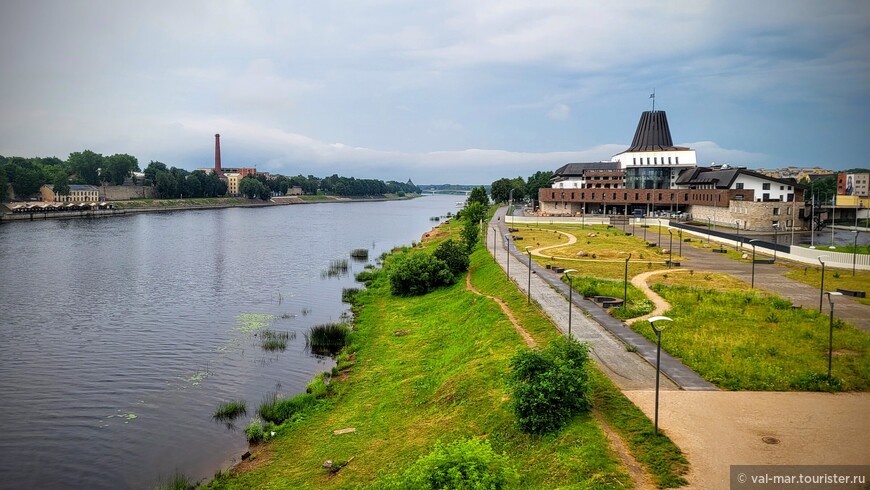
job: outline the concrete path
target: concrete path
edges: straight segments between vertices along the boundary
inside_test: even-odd
[[[593,357],[597,360],[606,374],[623,390],[655,389],[655,369],[656,345],[627,327],[623,322],[614,318],[596,304],[583,298],[579,294],[571,293],[573,303],[570,328],[571,337],[591,343]],[[563,333],[569,334],[569,312],[568,308],[569,286],[560,280],[560,276],[532,262],[532,273],[529,277],[528,258],[510,244],[511,256],[505,249],[505,236],[507,232],[503,219],[505,208],[498,210],[487,230],[488,237],[486,241],[491,253],[493,244],[493,226],[499,230],[495,245],[495,258],[502,268],[510,270],[510,278],[523,292],[527,291],[530,276],[532,297]],[[715,386],[706,381],[679,361],[663,351],[661,357],[662,380],[661,389],[716,390]],[[510,255],[510,264],[508,269],[507,261]],[[627,346],[631,346],[632,353]]]
[[[820,289],[785,277],[792,270],[782,265],[755,263],[755,288],[770,292],[788,299],[793,303],[807,309],[819,310],[820,296]],[[681,268],[699,271],[720,272],[733,276],[744,281],[749,285],[752,281],[752,263],[729,259],[722,254],[712,253],[709,249],[697,248],[683,243]],[[850,297],[842,296],[835,301],[835,317],[849,322],[865,331],[870,331],[870,306],[862,304]],[[822,299],[822,310],[825,315],[830,311],[827,297],[825,295]],[[870,283],[866,289],[870,290]],[[851,272],[840,272],[844,274]]]

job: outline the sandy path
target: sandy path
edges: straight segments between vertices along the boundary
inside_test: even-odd
[[[684,270],[682,269],[669,269],[667,270],[661,270],[646,272],[635,276],[631,278],[632,285],[641,290],[654,304],[654,310],[649,314],[631,319],[625,320],[625,323],[630,325],[636,322],[643,321],[654,316],[660,315],[670,309],[671,305],[649,287],[646,280],[653,275],[669,273]]]
[[[575,235],[560,231],[554,230],[563,235],[568,236],[568,242],[563,244],[559,244],[541,247],[536,249],[530,250],[532,255],[544,256],[540,253],[545,250],[567,246],[576,243],[577,239]]]

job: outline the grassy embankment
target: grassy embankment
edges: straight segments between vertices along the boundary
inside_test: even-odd
[[[870,335],[837,320],[834,335],[833,382],[825,379],[827,368],[829,317],[814,310],[791,310],[791,301],[759,291],[748,291],[747,284],[728,275],[685,271],[652,276],[653,289],[673,306],[666,314],[675,320],[662,338],[663,348],[720,388],[736,390],[846,390],[865,391],[870,389]],[[567,260],[558,257],[571,257],[581,250],[607,258],[623,251],[637,253],[644,243],[641,237],[627,237],[610,229],[610,236],[600,242],[583,243],[587,230],[578,231],[560,227],[555,229],[575,234],[579,239],[576,244],[543,251],[543,255],[554,254],[556,258],[545,262],[578,269],[583,276],[574,279],[575,290],[583,294],[596,279],[622,279],[623,264],[603,261],[593,262],[587,259]],[[870,273],[858,272],[854,278],[849,272],[830,270],[826,271],[826,288],[867,289]],[[546,229],[529,231],[522,229],[518,234],[530,237],[533,246],[568,242],[565,236]],[[820,275],[818,268],[797,268],[786,277],[800,276],[818,288]],[[645,322],[632,326],[637,331],[655,342],[654,334]],[[643,303],[636,297],[641,293],[629,287],[629,305]],[[629,266],[629,276],[645,271],[643,264],[633,265],[633,259]],[[743,253],[726,248],[729,259],[740,260]],[[620,298],[622,282],[617,281],[609,286],[620,290],[609,294]],[[622,318],[620,309],[613,309],[614,316]],[[653,262],[649,270],[665,267]],[[690,245],[703,246],[697,239]]]
[[[254,450],[254,457],[239,468],[243,472],[235,476],[222,476],[210,484],[212,488],[344,488],[376,484],[379,474],[396,474],[433,448],[436,441],[448,442],[462,438],[487,438],[497,452],[504,452],[520,471],[522,488],[598,488],[629,487],[630,479],[610,449],[606,438],[592,414],[576,417],[559,434],[537,438],[517,431],[509,405],[505,381],[509,359],[522,345],[522,339],[495,302],[467,291],[463,281],[418,298],[391,297],[385,274],[381,274],[368,289],[356,294],[356,330],[353,335],[356,364],[332,386],[333,394],[305,413],[303,417],[280,428],[278,437]],[[666,438],[652,436],[652,423],[592,366],[593,406],[625,439],[636,459],[643,462],[661,486],[679,486],[687,466],[679,450]],[[472,256],[472,282],[482,293],[502,298],[525,329],[542,345],[558,335],[551,324],[507,279],[480,245]],[[335,475],[320,466],[327,460],[347,464]],[[457,231],[452,223],[439,237],[443,239]],[[334,435],[333,431],[353,427],[356,432]]]
[[[182,208],[196,206],[208,206],[225,205],[230,206],[235,205],[248,204],[254,201],[239,197],[221,197],[217,198],[196,198],[174,199],[137,199],[126,201],[113,201],[112,203],[116,208],[123,209],[128,209],[150,207]]]

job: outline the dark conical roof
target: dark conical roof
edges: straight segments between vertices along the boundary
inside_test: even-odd
[[[665,111],[646,111],[642,113],[630,148],[626,151],[630,152],[649,151],[658,151],[675,149],[672,139]]]

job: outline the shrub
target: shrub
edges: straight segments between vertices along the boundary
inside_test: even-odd
[[[243,400],[233,400],[235,401],[222,402],[213,414],[213,418],[220,421],[232,421],[237,417],[246,413],[246,402]]]
[[[473,221],[467,218],[464,222],[463,228],[461,234],[467,250],[470,252],[477,243],[479,236],[479,225],[477,221]]]
[[[331,323],[327,324],[316,325],[310,328],[309,333],[305,335],[307,347],[315,354],[326,355],[332,355],[336,354],[348,343],[350,335],[350,329],[348,325],[343,323]]]
[[[460,277],[468,269],[470,262],[468,252],[458,243],[452,239],[448,239],[440,244],[433,253],[434,257],[444,262],[455,278]]]
[[[350,253],[350,257],[360,261],[364,261],[368,260],[369,252],[367,249],[362,248],[353,249]]]
[[[315,377],[306,387],[306,393],[311,394],[317,398],[324,398],[328,393],[330,388],[329,381],[330,373],[322,372],[315,376]]]
[[[560,338],[552,342],[545,350],[522,350],[512,357],[509,385],[511,393],[511,404],[519,426],[525,432],[540,434],[555,432],[569,421],[571,417],[590,408],[588,375],[585,365],[589,357],[587,344],[572,340]]]
[[[251,444],[261,442],[264,438],[264,434],[265,434],[261,420],[257,418],[254,418],[245,429],[245,433],[247,441]]]
[[[313,405],[316,401],[316,397],[311,394],[305,393],[297,395],[291,398],[279,398],[277,393],[272,393],[262,401],[257,411],[258,414],[263,420],[277,424],[280,424]]]
[[[415,463],[401,474],[387,478],[385,482],[378,482],[377,488],[396,489],[503,489],[515,486],[519,478],[518,471],[510,463],[508,458],[493,451],[488,441],[471,439],[457,441],[447,445],[437,442],[432,452],[419,458]]]
[[[360,289],[358,288],[342,288],[342,302],[344,303],[353,304],[355,296],[359,293]]]
[[[379,270],[373,269],[367,269],[357,274],[355,278],[357,282],[361,282],[368,288],[377,278],[379,274]]]
[[[451,284],[455,278],[445,262],[425,253],[417,253],[397,258],[390,269],[389,274],[391,293],[400,296],[412,296],[425,294],[440,286]]]

